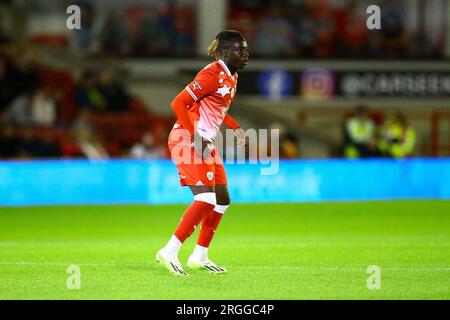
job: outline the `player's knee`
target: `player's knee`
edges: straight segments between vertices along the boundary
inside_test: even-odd
[[[194,195],[194,200],[197,201],[204,202],[214,206],[216,205],[216,194],[213,192],[203,192],[205,193],[201,193]]]
[[[231,199],[228,197],[224,197],[226,198],[217,198],[217,205],[229,206],[231,203]]]
[[[224,214],[227,209],[228,209],[229,205],[221,205],[217,204],[214,209],[215,212],[222,214]]]
[[[229,206],[231,204],[231,200],[229,195],[228,192],[224,193],[217,193],[216,191],[216,197],[217,205],[224,205]]]

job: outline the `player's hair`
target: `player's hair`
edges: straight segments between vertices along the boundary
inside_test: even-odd
[[[235,30],[225,30],[220,32],[216,35],[216,36],[215,40],[208,46],[207,52],[209,56],[213,57],[218,58],[219,52],[223,49],[227,48],[233,43],[236,41],[240,41],[244,40],[244,39],[239,31]]]

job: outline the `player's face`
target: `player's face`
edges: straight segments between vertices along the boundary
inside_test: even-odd
[[[247,43],[244,39],[243,41],[234,43],[231,49],[230,55],[230,59],[229,60],[233,66],[234,66],[239,70],[244,69],[245,67],[248,63],[249,57],[249,53]]]

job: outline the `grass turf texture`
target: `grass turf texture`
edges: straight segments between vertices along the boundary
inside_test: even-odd
[[[155,263],[155,254],[166,242],[177,224],[185,206],[91,206],[67,207],[0,208],[0,299],[450,299],[450,202],[438,201],[401,201],[391,202],[292,204],[234,204],[224,216],[210,250],[210,258],[229,269],[229,274],[214,275],[199,271],[191,271],[188,278],[174,277]],[[81,290],[67,290],[66,283],[69,274],[65,272],[70,264],[77,264],[81,270]],[[369,264],[381,267],[381,290],[368,290],[367,284]],[[197,231],[182,247],[180,259],[184,267],[196,241]]]

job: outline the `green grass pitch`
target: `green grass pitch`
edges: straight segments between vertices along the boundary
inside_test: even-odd
[[[78,206],[11,208],[0,208],[0,299],[450,299],[450,201],[382,201],[376,202],[284,204],[235,204],[226,212],[210,250],[210,258],[229,269],[229,274],[215,275],[200,271],[191,272],[188,278],[174,277],[155,263],[154,259],[156,251],[165,244],[176,226],[184,209],[185,205],[159,206]],[[70,264],[78,265],[81,273],[81,290],[69,290],[66,285],[69,274],[66,270]],[[368,289],[367,280],[371,275],[366,271],[369,265],[380,266],[380,289]],[[180,260],[184,266],[195,244],[197,232],[182,246]]]

